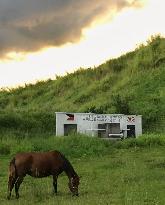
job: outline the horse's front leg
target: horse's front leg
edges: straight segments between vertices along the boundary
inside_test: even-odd
[[[57,175],[53,175],[53,181],[54,193],[57,194],[57,180],[58,176]]]

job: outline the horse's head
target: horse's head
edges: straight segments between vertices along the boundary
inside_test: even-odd
[[[79,181],[80,181],[78,176],[74,176],[70,178],[69,182],[68,186],[69,184],[69,188],[70,190],[73,194],[73,196],[78,196],[79,195],[78,192]]]

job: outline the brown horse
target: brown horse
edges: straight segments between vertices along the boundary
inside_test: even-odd
[[[7,198],[10,199],[12,190],[15,185],[15,188],[16,198],[19,198],[19,188],[26,174],[30,175],[30,176],[39,178],[46,177],[52,175],[53,177],[53,182],[54,192],[57,193],[57,179],[59,175],[60,174],[64,171],[68,177],[69,179],[69,183],[68,183],[70,191],[71,191],[74,197],[74,195],[78,196],[78,194],[79,176],[78,176],[70,162],[66,159],[64,155],[57,151],[49,151],[51,152],[36,153],[38,152],[21,153],[17,154],[11,161],[9,167],[9,171],[8,190],[8,194]]]

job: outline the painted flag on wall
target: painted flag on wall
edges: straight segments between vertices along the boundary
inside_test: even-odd
[[[74,121],[74,114],[65,114],[68,116],[67,120]]]
[[[131,123],[129,122],[135,122],[135,117],[134,116],[130,116],[128,117],[127,118],[127,122]]]

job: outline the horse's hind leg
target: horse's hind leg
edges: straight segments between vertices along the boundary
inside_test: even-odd
[[[8,185],[8,192],[7,199],[10,199],[11,197],[12,190],[16,181],[17,178],[13,176],[9,176]]]
[[[19,189],[19,188],[21,184],[23,181],[24,177],[18,177],[15,184],[15,190],[17,200],[19,197],[19,191],[18,193]]]
[[[54,193],[57,194],[57,180],[58,176],[54,175],[53,176],[53,181]]]

